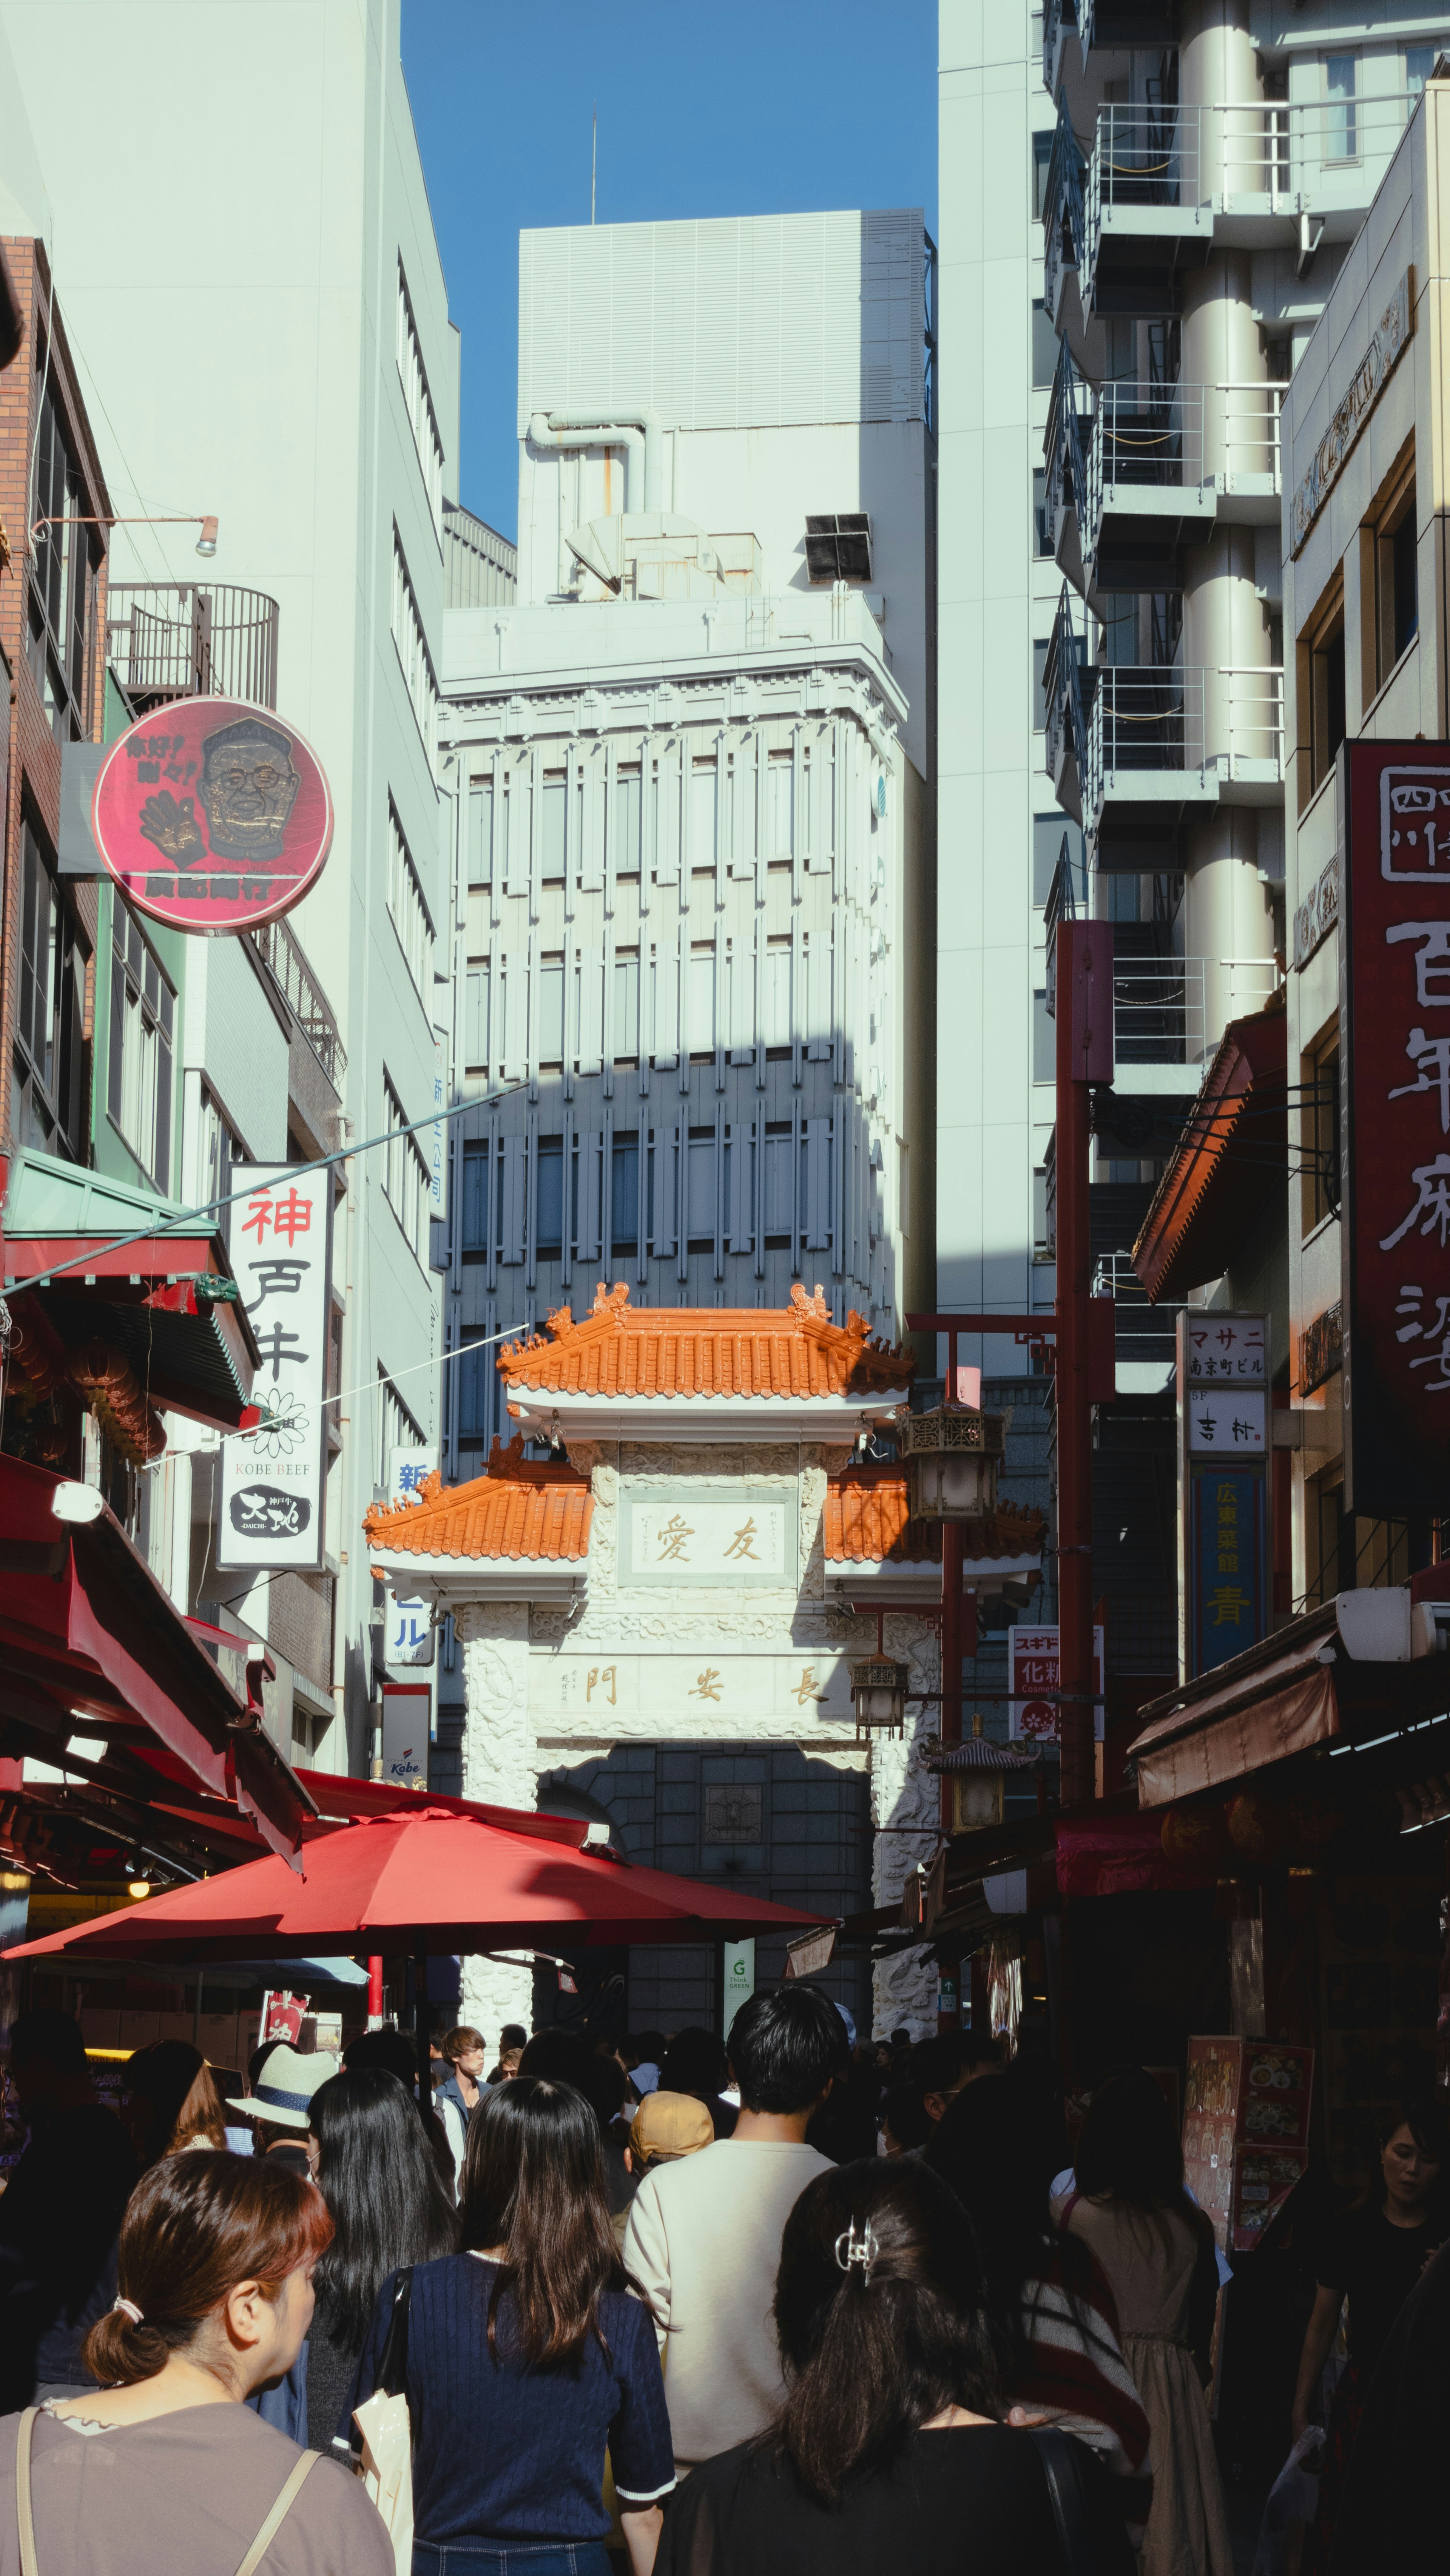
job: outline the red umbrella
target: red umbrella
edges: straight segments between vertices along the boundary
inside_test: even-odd
[[[446,1808],[423,1804],[408,1812],[369,1816],[305,1842],[303,1876],[274,1854],[2,1953],[7,1964],[22,1959],[178,1959],[195,1966],[246,1959],[411,1951],[417,1960],[419,2076],[426,2100],[428,2058],[424,1970],[427,1955],[527,1947],[671,1944],[817,1929],[823,1918],[578,1849],[571,1842],[579,1826],[520,1814],[517,1830]],[[543,1838],[545,1824],[571,1839]]]

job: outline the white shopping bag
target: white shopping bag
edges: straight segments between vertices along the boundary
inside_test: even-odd
[[[396,2576],[411,2576],[414,2520],[410,2420],[406,2397],[378,2390],[353,2412],[353,2420],[362,2437],[363,2481],[385,2524],[393,2546]]]
[[[1254,2563],[1253,2576],[1283,2576],[1289,2565],[1290,2542],[1295,2529],[1312,2524],[1319,2508],[1319,2458],[1324,2446],[1323,2428],[1311,2425],[1297,2440],[1266,2501]]]

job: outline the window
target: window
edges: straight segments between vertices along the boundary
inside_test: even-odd
[[[1425,86],[1431,77],[1440,48],[1434,44],[1409,46],[1405,50],[1405,83],[1410,112],[1414,109]]]
[[[84,963],[76,944],[72,924],[38,840],[27,822],[22,828],[19,961],[17,978],[16,1033],[12,1065],[12,1125],[14,1142],[80,1158],[84,1148],[85,1104],[82,1083],[82,1039]]]
[[[397,1093],[384,1077],[387,1141],[384,1150],[384,1190],[417,1259],[426,1266],[430,1178],[425,1160],[412,1134],[403,1132],[410,1125]]]
[[[1317,789],[1331,770],[1346,731],[1346,674],[1342,584],[1337,577],[1329,598],[1310,630],[1306,645],[1301,648],[1301,681],[1307,681],[1309,720],[1309,793]]]
[[[1080,906],[1086,902],[1085,858],[1083,839],[1080,829],[1061,813],[1037,814],[1033,819],[1033,903],[1044,908],[1050,897],[1053,879],[1065,846],[1073,872],[1074,899]]]
[[[1031,210],[1034,221],[1044,222],[1046,213],[1048,173],[1055,139],[1053,129],[1035,131],[1032,136],[1033,160],[1031,182]]]
[[[627,767],[621,765],[616,775],[614,864],[617,872],[637,873],[641,863],[641,772],[638,765]],[[558,864],[554,873],[563,875],[563,807],[562,782],[559,792],[559,815],[555,830],[558,848]]]
[[[1050,1240],[1048,1198],[1048,1175],[1045,1167],[1036,1167],[1033,1173],[1033,1205],[1034,1263],[1048,1263],[1054,1259],[1054,1248]]]
[[[174,991],[134,918],[117,893],[112,897],[112,962],[107,1105],[110,1119],[163,1195],[170,1185]]]
[[[418,877],[394,808],[389,804],[390,837],[388,907],[419,997],[427,1000],[432,971],[433,930]]]
[[[615,1253],[636,1248],[638,1240],[639,1206],[639,1140],[637,1135],[615,1135],[612,1148],[611,1201],[611,1243]]]
[[[464,1143],[462,1162],[461,1218],[461,1249],[465,1262],[485,1259],[487,1255],[490,1194],[490,1148],[487,1140],[472,1140]]]
[[[435,528],[442,538],[442,509],[443,449],[401,261],[398,275],[397,364],[406,410]]]
[[[1033,996],[1033,1051],[1032,1078],[1035,1083],[1054,1083],[1056,1079],[1056,1039],[1055,1022],[1048,1016],[1046,990],[1035,990]]]
[[[1325,62],[1326,115],[1325,156],[1326,162],[1348,162],[1358,158],[1357,106],[1356,102],[1358,57],[1353,52],[1327,55]]]
[[[561,1257],[563,1248],[564,1171],[563,1138],[559,1136],[541,1138],[538,1143],[536,1197],[536,1251],[540,1257]]]
[[[808,578],[813,583],[841,581],[868,583],[872,580],[872,548],[870,519],[866,513],[838,513],[806,516],[805,549]]]
[[[1035,553],[1040,558],[1052,557],[1053,545],[1049,523],[1046,499],[1046,469],[1035,469],[1033,475],[1033,500],[1035,543]]]
[[[1416,485],[1412,458],[1407,468],[1394,478],[1373,530],[1374,562],[1373,592],[1375,620],[1374,649],[1370,679],[1373,690],[1381,686],[1416,635],[1418,627],[1417,540]]]
[[[1033,641],[1033,730],[1043,732],[1046,725],[1046,698],[1045,677],[1050,638],[1040,638]]]
[[[1035,388],[1050,388],[1054,382],[1059,354],[1057,338],[1043,300],[1036,299],[1032,308],[1032,381]]]
[[[247,1159],[242,1146],[210,1092],[204,1088],[201,1095],[200,1160],[203,1193],[208,1206],[215,1211],[215,1227],[229,1245],[233,1210],[222,1204],[234,1190],[233,1166]]]
[[[40,528],[33,545],[27,659],[57,740],[84,738],[90,729],[93,632],[99,559],[98,530],[71,523],[84,517],[90,508],[70,447],[52,381],[42,397],[35,447],[35,519],[53,522]],[[39,361],[43,373],[47,363],[43,352]]]
[[[415,717],[431,760],[435,742],[437,691],[424,633],[406,563],[395,530],[393,556],[392,632]]]
[[[1301,1172],[1302,1230],[1305,1237],[1339,1208],[1340,1152],[1340,1062],[1337,1020],[1301,1059]]]
[[[399,1396],[383,1368],[378,1366],[379,1409],[379,1442],[377,1484],[385,1492],[389,1489],[391,1452],[398,1447],[427,1447],[426,1436],[416,1418]]]

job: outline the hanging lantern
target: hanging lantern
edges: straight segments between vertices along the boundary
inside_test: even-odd
[[[944,1406],[929,1412],[906,1415],[903,1427],[913,1517],[934,1520],[965,1520],[978,1517],[996,1508],[998,1464],[1005,1448],[1006,1416],[963,1406]]]
[[[985,1737],[980,1713],[973,1713],[971,1735],[958,1745],[933,1751],[923,1765],[931,1773],[950,1776],[952,1787],[952,1828],[958,1832],[1002,1823],[1006,1775],[1037,1769],[1038,1752],[1023,1753],[1014,1747]]]
[[[903,1735],[905,1724],[905,1702],[910,1677],[907,1665],[887,1657],[879,1655],[851,1661],[848,1667],[855,1703],[857,1742],[874,1734]]]

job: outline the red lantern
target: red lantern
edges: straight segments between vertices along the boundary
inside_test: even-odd
[[[1171,1864],[1184,1870],[1200,1872],[1217,1869],[1226,1854],[1222,1810],[1216,1806],[1203,1808],[1175,1805],[1169,1807],[1163,1817],[1160,1836],[1164,1856]]]
[[[1286,1820],[1285,1810],[1254,1791],[1242,1791],[1229,1801],[1226,1811],[1227,1829],[1238,1852],[1248,1859],[1261,1862],[1272,1859],[1284,1843]]]

